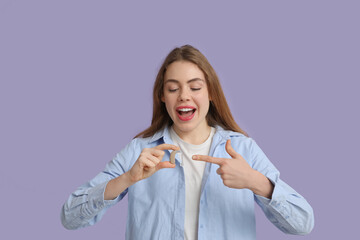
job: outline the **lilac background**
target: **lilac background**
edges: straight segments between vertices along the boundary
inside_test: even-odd
[[[348,239],[358,235],[358,178],[354,177],[358,173],[359,125],[359,69],[360,63],[359,4],[355,1],[229,1],[225,3],[211,3],[207,1],[149,1],[126,3],[122,1],[22,1],[0,0],[0,155],[1,163],[0,172],[1,200],[0,239],[21,239],[33,236],[39,239],[124,239],[127,203],[126,199],[108,211],[103,220],[94,226],[75,231],[64,230],[60,222],[60,208],[71,192],[77,187],[94,176],[139,132],[150,124],[152,110],[151,89],[158,69],[166,54],[174,47],[189,43],[200,49],[213,65],[219,76],[233,114],[238,124],[250,134],[280,171],[282,178],[304,196],[314,208],[316,225],[312,233],[304,237],[285,235],[273,226],[257,206],[257,239]]]

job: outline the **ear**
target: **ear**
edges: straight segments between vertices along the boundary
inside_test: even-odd
[[[164,96],[161,96],[161,101],[165,103],[165,99]]]

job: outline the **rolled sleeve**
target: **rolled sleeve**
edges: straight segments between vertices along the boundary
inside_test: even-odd
[[[289,234],[304,235],[310,233],[314,226],[314,217],[313,210],[308,202],[303,197],[287,184],[280,179],[280,173],[270,161],[253,139],[251,143],[252,160],[253,168],[265,175],[274,185],[273,193],[271,199],[266,198],[255,194],[255,199],[269,220],[282,231]]]
[[[277,227],[282,231],[286,233],[299,235],[303,235],[307,234],[311,232],[314,226],[314,217],[312,208],[304,198],[289,186],[280,179],[274,184],[273,194],[271,199],[266,198],[262,196],[255,195],[255,199],[258,204],[264,212],[267,218]]]

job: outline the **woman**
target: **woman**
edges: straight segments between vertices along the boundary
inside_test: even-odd
[[[296,234],[307,234],[312,230],[314,223],[313,211],[305,199],[279,178],[279,173],[259,147],[235,122],[228,106],[216,74],[204,55],[192,46],[185,45],[170,52],[160,69],[155,82],[153,96],[153,116],[151,126],[139,134],[106,166],[105,170],[73,193],[63,207],[61,217],[63,225],[70,230],[94,224],[99,221],[107,209],[118,202],[128,193],[128,215],[126,239],[255,239],[254,200],[258,203],[270,221],[285,233]],[[175,150],[182,151],[176,155],[175,165],[169,162],[170,153]]]

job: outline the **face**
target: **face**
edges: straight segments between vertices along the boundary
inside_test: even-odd
[[[206,118],[209,108],[209,99],[208,90],[204,74],[198,67],[197,65],[187,61],[176,61],[169,65],[165,73],[164,82],[163,96],[161,100],[165,103],[167,111],[174,123],[173,128],[178,132],[185,133],[196,132],[205,130],[208,126]]]

